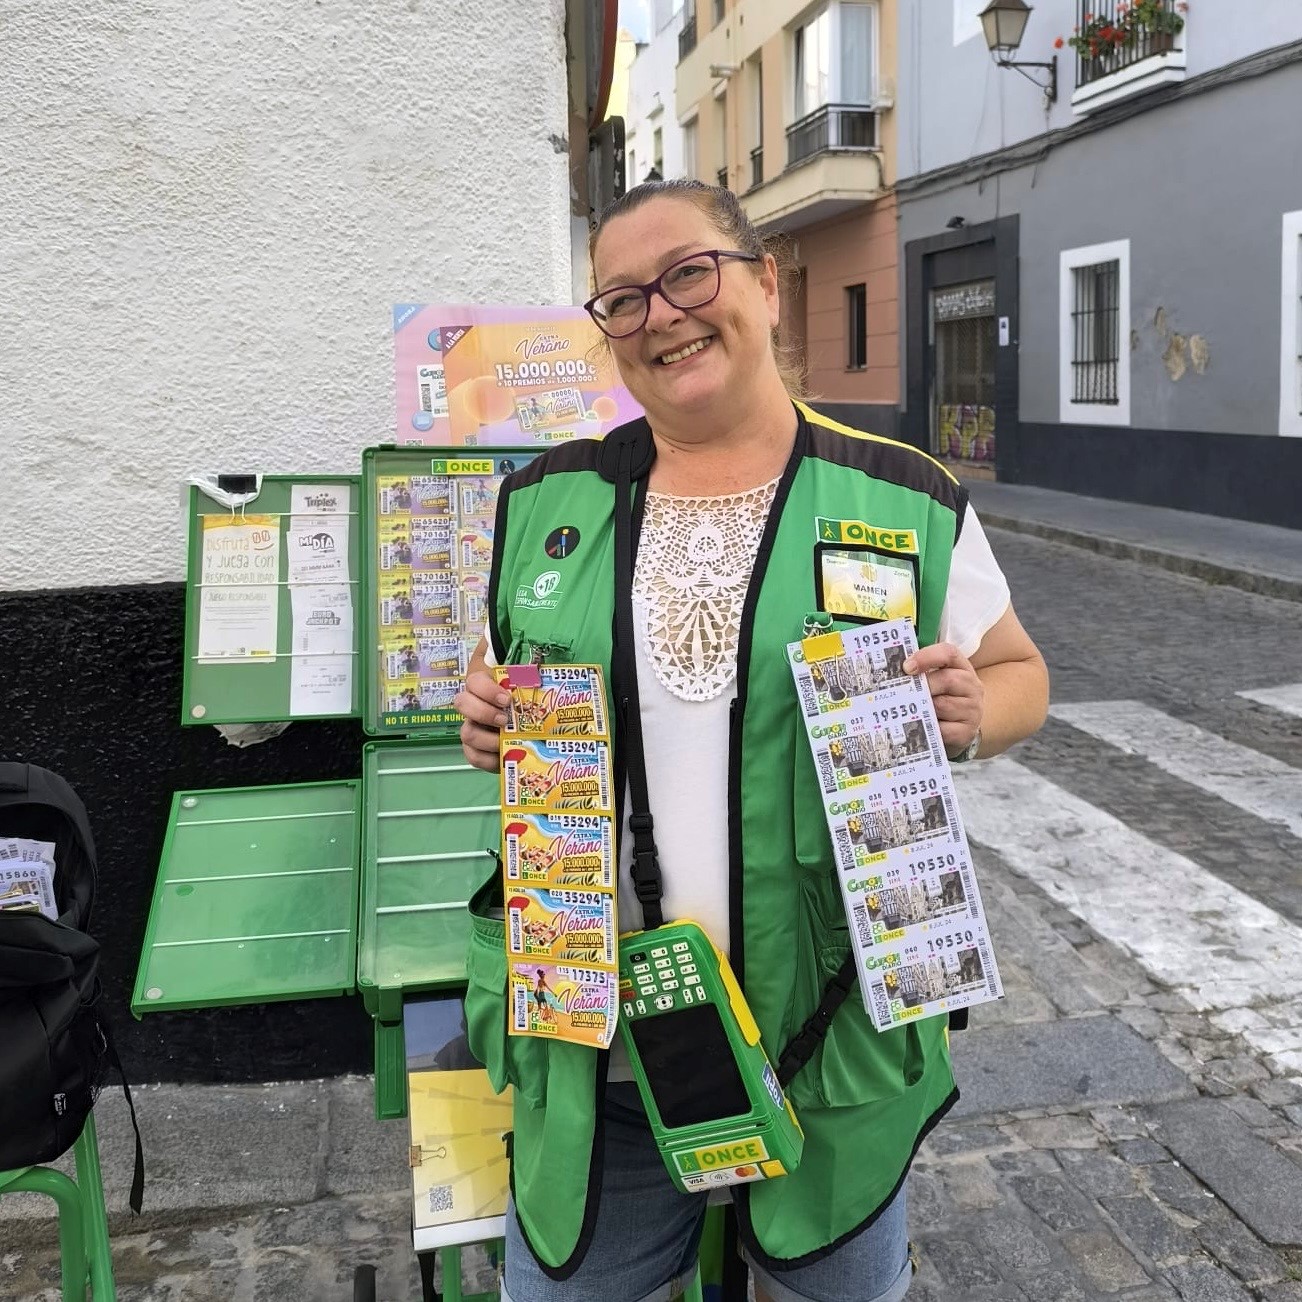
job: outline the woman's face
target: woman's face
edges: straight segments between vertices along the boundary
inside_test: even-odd
[[[652,295],[645,326],[630,336],[608,341],[624,384],[654,419],[703,410],[720,400],[736,400],[766,367],[775,367],[769,336],[778,321],[779,304],[775,261],[767,256],[762,264],[721,258],[719,295],[707,305],[688,309],[673,307],[658,292]],[[648,283],[680,258],[707,250],[735,247],[693,202],[678,198],[657,198],[611,220],[602,231],[593,257],[597,291],[623,285]]]

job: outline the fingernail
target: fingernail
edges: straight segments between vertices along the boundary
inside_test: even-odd
[[[495,718],[495,724],[499,729],[505,727],[507,723],[507,718],[505,714],[498,714]]]
[[[908,658],[903,664],[903,668],[906,673],[913,673],[916,668],[916,661],[912,658]]]
[[[500,693],[496,700],[496,704],[502,708],[509,706],[512,697],[507,693]]]

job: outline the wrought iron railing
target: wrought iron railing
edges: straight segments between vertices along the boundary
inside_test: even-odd
[[[727,165],[718,169],[716,176],[718,186],[725,189],[729,188],[729,170]]]
[[[751,188],[757,187],[763,183],[763,145],[754,148],[750,151],[751,171]]]
[[[697,44],[697,30],[695,13],[691,12],[684,17],[683,25],[678,35],[678,56],[680,62],[690,54]]]
[[[1072,42],[1077,54],[1077,86],[1082,87],[1151,57],[1174,49],[1184,25],[1183,6],[1176,0],[1090,0],[1077,0],[1077,20]]]
[[[871,149],[877,147],[877,115],[873,109],[860,105],[833,104],[823,106],[787,127],[787,166],[792,165],[814,155],[831,150]]]

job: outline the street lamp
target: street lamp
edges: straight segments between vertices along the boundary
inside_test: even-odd
[[[1009,56],[1019,48],[1032,9],[1024,0],[991,0],[979,15],[987,45],[998,66],[1015,68],[1044,91],[1048,102],[1057,101],[1057,60],[1055,55],[1049,62],[1014,61]],[[1042,83],[1024,69],[1043,68],[1048,70],[1048,84]]]

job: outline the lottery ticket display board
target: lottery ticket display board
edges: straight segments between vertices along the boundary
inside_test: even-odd
[[[619,380],[603,337],[581,307],[483,307],[401,304],[394,308],[397,441],[400,445],[453,445],[465,447],[544,446],[574,438],[602,436],[613,427],[642,415],[642,410]]]
[[[373,636],[368,640],[365,667],[368,701],[364,716],[371,735],[455,732],[462,722],[452,703],[464,680],[470,658],[486,625],[497,494],[504,477],[537,455],[537,448],[496,448],[469,453],[462,449],[371,449],[364,454],[363,491],[368,502],[366,544],[373,566],[369,603]]]

